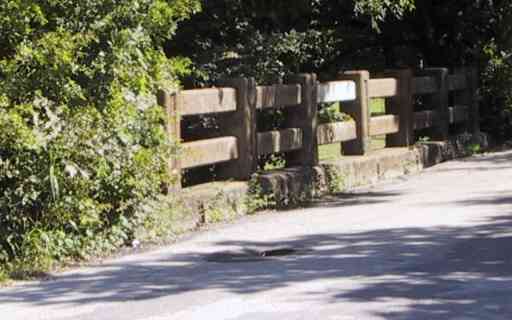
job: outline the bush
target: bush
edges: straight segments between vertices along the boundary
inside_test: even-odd
[[[173,146],[167,140],[163,125],[163,112],[155,103],[154,94],[159,87],[172,87],[176,85],[176,76],[187,71],[188,61],[182,58],[167,59],[160,45],[175,32],[176,24],[200,8],[195,0],[97,0],[93,1],[7,0],[0,3],[0,86],[0,265],[7,270],[30,271],[47,269],[55,262],[70,258],[78,258],[114,249],[129,240],[135,227],[143,217],[139,213],[144,202],[158,195],[161,185],[168,179],[165,168],[166,159]]]
[[[483,52],[485,64],[481,71],[482,83],[481,93],[483,100],[481,111],[482,123],[482,130],[490,133],[499,141],[504,141],[512,138],[512,49],[507,47],[507,50],[499,49],[495,42],[491,42],[484,48]]]
[[[340,111],[340,108],[339,103],[334,103],[330,104],[324,104],[318,113],[319,123],[321,124],[337,122],[349,121],[353,120],[349,115]]]

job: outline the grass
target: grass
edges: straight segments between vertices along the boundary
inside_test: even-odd
[[[385,135],[381,136],[378,136],[372,137],[370,148],[372,150],[377,150],[385,148]]]
[[[320,161],[332,161],[340,158],[341,152],[341,143],[332,144],[319,146],[319,157]],[[385,99],[372,99],[371,102],[370,109],[372,116],[375,116],[385,114]],[[385,136],[378,136],[372,138],[370,149],[373,150],[381,149],[385,147]]]
[[[370,108],[371,114],[375,116],[385,114],[385,99],[372,99],[371,102]]]
[[[340,158],[341,152],[341,146],[340,142],[335,144],[331,144],[319,146],[319,157],[320,161],[332,161]]]
[[[385,99],[372,99],[371,102],[370,108],[371,114],[372,116],[376,116],[385,114]],[[385,147],[385,134],[384,136],[380,136],[372,137],[370,149],[372,150],[376,150],[381,149]]]

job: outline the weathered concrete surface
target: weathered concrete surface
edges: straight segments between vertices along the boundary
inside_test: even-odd
[[[424,168],[432,166],[445,161],[467,156],[471,145],[477,143],[484,149],[488,147],[487,135],[480,135],[476,137],[462,135],[445,142],[425,142],[410,148],[386,148],[365,156],[351,156],[343,157],[336,161],[326,162],[314,167],[293,167],[285,169],[266,172],[259,175],[253,182],[260,185],[263,192],[270,197],[273,204],[277,207],[284,207],[332,192],[333,189],[346,191],[356,187],[371,185],[381,181],[419,172]],[[249,183],[237,181],[226,181],[209,183],[183,189],[179,197],[183,200],[180,205],[185,208],[174,224],[177,234],[196,229],[201,226],[210,222],[229,221],[248,213],[246,202],[251,196]],[[208,215],[214,213],[214,218]]]
[[[339,142],[349,141],[357,138],[356,127],[355,122],[351,121],[345,121],[341,122],[324,123],[319,125],[317,131],[317,136],[318,144],[321,145],[329,144]]]
[[[425,168],[447,161],[470,155],[472,146],[479,145],[483,151],[490,145],[486,134],[480,134],[476,136],[462,135],[454,137],[447,141],[433,141],[420,143],[411,148],[388,148],[376,151],[364,156],[347,156],[334,161],[323,162],[318,166],[310,168],[295,167],[263,173],[258,177],[258,181],[266,193],[274,196],[278,204],[284,203],[286,205],[301,198],[329,193],[333,188],[337,190],[349,190],[355,187],[371,185],[381,181],[419,172]]]
[[[60,274],[51,281],[26,283],[15,287],[0,290],[0,315],[2,319],[93,319],[97,320],[136,319],[391,319],[510,319],[512,310],[512,151],[444,163],[416,175],[372,188],[317,200],[310,208],[269,215],[265,214],[247,218],[234,225],[222,226],[196,235],[175,245],[156,251],[109,261],[101,265]],[[232,251],[239,257],[245,252],[283,247],[296,248],[299,254],[273,258],[255,258],[229,263],[211,262],[212,255]]]

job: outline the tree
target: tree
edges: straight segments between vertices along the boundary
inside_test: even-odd
[[[487,107],[484,111],[484,128],[502,137],[512,130],[506,117],[512,105],[509,90],[512,17],[511,2],[506,0],[479,0],[457,1],[425,0],[408,1],[372,0],[339,1],[335,0],[302,0],[292,2],[224,0],[220,1],[203,1],[204,11],[184,24],[173,41],[167,44],[166,51],[170,56],[187,55],[191,57],[195,72],[183,82],[188,86],[193,87],[213,84],[223,78],[239,75],[254,76],[260,83],[271,82],[288,74],[298,72],[316,72],[322,77],[332,78],[339,70],[364,68],[374,70],[396,67],[417,67],[421,59],[425,66],[478,66],[481,71],[483,98]]]
[[[331,72],[344,65],[338,57],[350,55],[361,55],[376,38],[377,33],[374,28],[390,16],[400,16],[413,9],[413,1],[373,1],[301,0],[292,2],[226,0],[222,1],[203,1],[203,11],[182,25],[176,36],[165,48],[169,56],[182,55],[190,56],[197,71],[187,84],[193,86],[211,84],[222,78],[237,75],[253,75],[261,82],[269,81],[293,72],[319,70]]]

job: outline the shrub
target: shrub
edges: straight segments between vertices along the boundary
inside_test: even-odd
[[[506,50],[500,49],[495,42],[490,42],[483,50],[485,64],[481,71],[482,83],[481,93],[483,100],[481,111],[482,120],[482,130],[490,133],[499,141],[507,140],[512,138],[512,93],[510,89],[512,86],[512,48]]]
[[[349,115],[344,113],[340,111],[339,103],[334,103],[332,104],[326,104],[319,110],[318,115],[319,121],[321,124],[337,122],[349,121],[353,120]]]
[[[200,8],[195,0],[97,0],[89,1],[67,0],[7,0],[0,3],[0,81],[0,266],[10,270],[21,267],[23,272],[50,268],[53,262],[71,257],[81,257],[113,249],[129,240],[134,229],[142,217],[138,212],[145,201],[156,196],[166,179],[165,160],[172,149],[162,125],[164,119],[162,110],[156,105],[154,94],[158,88],[176,86],[176,75],[186,72],[189,63],[183,58],[167,59],[160,45],[175,32],[176,24]]]

